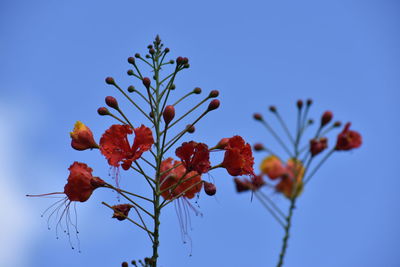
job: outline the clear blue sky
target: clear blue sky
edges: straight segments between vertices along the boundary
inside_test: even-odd
[[[110,212],[100,204],[100,200],[116,201],[115,195],[100,190],[86,203],[78,206],[82,254],[70,250],[66,237],[56,241],[54,231],[48,231],[40,214],[54,199],[25,199],[24,194],[58,191],[63,188],[68,173],[67,168],[75,160],[86,162],[95,169],[94,174],[107,178],[109,170],[104,158],[96,152],[78,152],[69,148],[69,132],[78,118],[89,125],[98,139],[112,121],[98,116],[96,112],[106,95],[120,96],[103,82],[106,76],[113,76],[126,86],[133,82],[125,73],[129,67],[125,59],[137,52],[145,53],[145,48],[156,34],[160,34],[174,57],[182,55],[190,58],[191,68],[182,74],[177,82],[177,95],[198,86],[205,91],[220,89],[221,108],[201,122],[193,138],[212,145],[221,138],[239,134],[252,143],[260,141],[275,147],[271,137],[251,117],[255,111],[267,114],[267,107],[274,103],[293,126],[295,113],[294,103],[299,98],[313,98],[315,103],[311,113],[317,119],[324,110],[333,110],[336,119],[353,122],[353,128],[362,133],[364,142],[363,147],[350,153],[336,154],[322,169],[309,185],[299,200],[285,266],[348,267],[399,266],[400,215],[398,206],[400,182],[398,172],[400,96],[400,4],[396,1],[379,0],[373,1],[203,1],[92,1],[8,0],[0,2],[0,147],[1,211],[0,228],[0,266],[33,267],[56,266],[117,266],[122,261],[150,255],[150,244],[143,233],[126,222],[121,223],[110,219]],[[211,173],[219,189],[215,199],[201,194],[199,204],[203,217],[192,216],[193,256],[189,257],[190,247],[182,244],[175,212],[172,206],[164,211],[161,228],[160,267],[218,267],[275,266],[283,232],[279,226],[256,201],[250,202],[250,194],[235,194],[232,180],[223,169]],[[121,182],[135,188],[137,178],[124,174]],[[270,192],[271,196],[283,206],[286,200]],[[143,122],[133,111],[131,117]],[[256,154],[256,165],[263,157]],[[125,109],[130,106],[121,100]]]

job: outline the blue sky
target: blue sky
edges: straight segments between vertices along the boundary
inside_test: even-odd
[[[261,141],[274,149],[276,145],[266,131],[252,119],[253,112],[261,112],[274,123],[266,110],[269,105],[276,105],[290,125],[295,125],[295,100],[312,98],[315,104],[310,113],[317,120],[324,110],[332,110],[337,120],[353,122],[352,127],[363,135],[364,146],[350,153],[337,153],[313,179],[299,200],[285,266],[389,266],[399,266],[398,242],[400,235],[398,228],[400,218],[397,205],[399,201],[398,156],[399,143],[398,130],[400,71],[399,5],[397,1],[246,1],[151,1],[36,1],[8,0],[0,2],[0,116],[1,130],[0,139],[1,218],[0,266],[117,266],[123,260],[137,259],[150,254],[150,244],[143,233],[126,222],[121,223],[110,219],[110,212],[99,203],[103,200],[116,201],[115,195],[98,190],[87,203],[77,205],[82,253],[70,250],[66,237],[56,241],[54,231],[47,231],[46,220],[39,217],[41,213],[54,199],[27,199],[24,194],[53,192],[62,189],[68,175],[67,167],[75,160],[86,162],[95,169],[94,174],[108,178],[109,169],[103,157],[95,152],[78,152],[70,149],[68,134],[76,120],[81,120],[91,127],[97,139],[113,121],[97,116],[96,110],[103,102],[106,95],[120,96],[103,82],[106,76],[112,76],[126,86],[134,82],[125,74],[129,66],[125,59],[137,52],[144,53],[147,46],[157,33],[171,49],[171,56],[188,56],[192,67],[180,76],[177,82],[177,96],[197,86],[207,92],[214,89],[220,90],[221,108],[199,124],[195,135],[188,137],[212,145],[221,138],[239,134],[251,143]],[[190,246],[182,244],[175,212],[172,206],[164,211],[161,227],[160,267],[191,266],[275,266],[283,232],[257,201],[250,202],[250,194],[235,194],[232,180],[223,169],[211,173],[219,190],[216,197],[200,196],[199,203],[203,217],[192,216],[192,254],[190,258]],[[125,173],[121,181],[128,187],[144,190],[144,185]],[[177,112],[182,112],[200,98],[194,97]],[[286,203],[280,196],[267,191],[283,207]],[[137,124],[144,122],[133,110],[130,117],[137,119]],[[264,156],[256,154],[256,166]],[[129,104],[120,100],[122,106],[128,110]]]

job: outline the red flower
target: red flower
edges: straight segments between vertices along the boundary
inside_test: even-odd
[[[175,161],[171,158],[168,158],[162,162],[160,167],[160,171],[162,174],[160,178],[161,186],[160,185],[161,194],[164,199],[171,199],[175,197],[184,197],[190,199],[194,197],[196,193],[200,192],[202,185],[201,176],[197,172],[193,171],[187,171],[184,165],[179,161]]]
[[[182,161],[184,166],[186,167],[187,171],[195,171],[200,174],[208,172],[210,168],[209,154],[209,150],[207,145],[202,143],[197,143],[193,141],[188,142],[184,142],[181,146],[176,149],[176,154]]]
[[[327,148],[328,144],[327,143],[328,139],[324,137],[323,137],[319,139],[311,139],[310,142],[310,151],[312,156],[314,156],[320,153]]]
[[[71,140],[71,147],[77,150],[85,150],[87,149],[98,148],[98,144],[96,143],[94,139],[93,134],[89,128],[86,125],[79,121],[77,121],[74,126],[74,128],[72,132],[70,132]]]
[[[69,167],[70,173],[67,183],[64,188],[64,192],[70,201],[77,201],[84,202],[88,200],[94,190],[97,188],[105,185],[105,182],[101,179],[97,177],[92,177],[92,172],[93,170],[84,163],[75,162]]]
[[[362,139],[361,135],[357,132],[355,131],[349,130],[351,123],[347,123],[344,128],[343,130],[338,136],[336,145],[335,150],[349,150],[360,147],[362,143]]]
[[[128,215],[130,210],[133,206],[134,205],[128,204],[118,204],[120,205],[116,205],[112,206],[112,207],[114,211],[112,218],[115,218],[119,220],[120,221],[125,220]]]
[[[143,125],[137,128],[132,129],[129,125],[112,125],[103,135],[100,140],[100,150],[103,155],[107,158],[109,164],[115,167],[119,167],[122,161],[122,167],[125,171],[129,169],[133,161],[134,161],[141,157],[142,154],[150,149],[154,142],[151,130],[147,127]],[[127,136],[135,131],[135,137],[134,142],[132,146],[130,146]]]
[[[242,192],[252,190],[252,191],[256,191],[266,184],[265,183],[265,182],[262,176],[263,175],[257,175],[253,176],[249,179],[243,179],[235,178],[234,180],[236,187],[237,192]]]
[[[254,159],[252,153],[251,147],[248,143],[247,145],[241,136],[235,136],[230,138],[227,144],[224,149],[226,150],[222,164],[226,169],[230,175],[234,176],[243,175],[253,175],[254,173],[253,167],[254,163]]]

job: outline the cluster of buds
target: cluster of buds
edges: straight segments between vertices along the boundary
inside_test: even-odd
[[[230,175],[254,175],[253,167],[254,161],[250,145],[239,136],[224,138],[216,145],[210,148],[207,144],[194,141],[185,141],[175,149],[175,159],[167,154],[187,133],[194,134],[195,125],[210,112],[219,108],[220,102],[217,98],[219,94],[218,90],[213,90],[189,110],[179,115],[176,109],[180,102],[193,95],[200,95],[203,91],[198,87],[184,94],[176,101],[172,102],[170,96],[172,91],[179,92],[174,83],[176,77],[181,71],[190,67],[188,57],[178,57],[174,60],[164,60],[171,50],[164,47],[158,35],[152,45],[148,45],[148,53],[143,57],[138,53],[127,61],[134,67],[126,73],[135,78],[138,84],[128,86],[125,91],[111,76],[105,79],[106,84],[113,86],[142,116],[146,123],[140,124],[136,121],[131,121],[125,114],[123,107],[113,95],[105,97],[105,106],[98,108],[98,115],[114,118],[118,123],[110,126],[102,135],[98,143],[89,127],[78,121],[70,135],[72,148],[80,151],[97,149],[105,158],[115,174],[120,174],[119,170],[132,171],[144,178],[150,189],[148,195],[140,195],[123,188],[116,175],[114,185],[91,175],[92,169],[85,164],[75,162],[70,168],[71,173],[63,192],[57,192],[49,194],[65,194],[68,205],[73,201],[86,202],[96,188],[101,187],[115,191],[129,203],[114,205],[101,202],[113,211],[112,217],[120,221],[128,220],[146,232],[153,245],[153,254],[146,264],[153,267],[157,265],[158,256],[160,215],[162,209],[173,201],[181,201],[178,206],[186,204],[204,188],[206,194],[212,196],[217,192],[215,184],[201,179],[203,175],[217,168],[225,168]],[[188,124],[180,125],[186,117],[194,112],[209,100],[205,110]],[[224,151],[224,161],[214,165],[210,163],[210,151]],[[152,79],[143,75],[138,63],[149,65],[153,75]],[[162,77],[162,70],[167,69],[168,65],[174,66],[172,72]],[[135,211],[135,218],[128,213]],[[60,215],[65,216],[67,210]]]
[[[343,130],[338,135],[336,139],[336,144],[330,149],[316,166],[314,170],[309,171],[310,166],[316,156],[324,153],[328,148],[328,135],[332,130],[341,126],[341,121],[332,122],[333,114],[331,111],[325,111],[320,118],[320,122],[316,131],[306,143],[302,142],[306,132],[315,121],[308,117],[309,110],[313,100],[308,99],[304,105],[302,100],[297,101],[296,105],[298,110],[296,130],[294,136],[290,133],[289,128],[283,119],[275,106],[270,106],[269,110],[276,118],[286,135],[288,140],[289,146],[271,126],[271,124],[260,114],[256,112],[253,116],[254,119],[264,125],[269,132],[276,140],[288,156],[287,162],[283,164],[282,157],[261,143],[256,143],[253,147],[255,151],[266,152],[269,154],[261,163],[260,168],[261,174],[251,180],[235,179],[236,186],[238,192],[249,191],[256,191],[267,184],[263,179],[264,175],[268,177],[270,181],[278,181],[274,186],[276,191],[281,193],[289,199],[297,198],[302,191],[304,186],[311,178],[324,162],[336,151],[347,151],[361,146],[362,142],[361,135],[357,132],[350,129],[350,123],[346,123]],[[306,173],[309,176],[305,177]]]

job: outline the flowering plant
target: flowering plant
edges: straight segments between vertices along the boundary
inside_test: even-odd
[[[180,72],[190,67],[188,57],[179,57],[174,60],[164,60],[171,49],[165,48],[158,35],[152,44],[148,46],[148,53],[143,57],[137,53],[127,61],[134,67],[126,72],[145,87],[141,90],[131,85],[124,91],[112,77],[105,78],[107,84],[115,87],[125,98],[145,118],[145,123],[140,125],[127,117],[116,98],[108,95],[105,99],[106,107],[99,107],[98,114],[102,116],[110,116],[119,122],[110,126],[103,134],[97,143],[92,132],[83,122],[77,121],[71,135],[71,147],[79,151],[98,149],[115,173],[115,185],[103,179],[92,175],[93,170],[85,163],[75,162],[69,167],[70,174],[63,191],[33,196],[63,195],[62,199],[51,206],[55,209],[50,213],[49,220],[53,215],[58,216],[56,229],[65,227],[71,244],[70,230],[77,232],[76,224],[71,220],[70,209],[71,203],[86,202],[97,188],[113,190],[128,203],[112,205],[103,201],[103,205],[111,209],[113,213],[112,217],[120,221],[127,220],[147,233],[152,245],[152,255],[142,260],[130,262],[135,266],[157,267],[158,258],[160,217],[163,208],[172,203],[178,202],[177,206],[190,205],[190,200],[200,193],[202,187],[207,195],[214,195],[217,187],[212,183],[202,179],[202,175],[216,168],[225,168],[230,175],[253,175],[253,165],[254,161],[250,145],[245,142],[242,137],[223,138],[218,144],[210,148],[204,143],[194,141],[184,142],[174,151],[177,159],[167,156],[175,145],[187,134],[194,133],[196,124],[210,112],[218,108],[221,104],[217,98],[220,92],[213,90],[206,97],[181,116],[175,119],[175,107],[189,96],[201,94],[202,90],[197,87],[185,94],[175,102],[171,102],[170,96],[176,88],[174,81]],[[150,190],[148,194],[142,195],[123,187],[118,180],[119,170],[137,173],[146,181]],[[199,116],[183,127],[180,122],[210,99],[208,106]],[[212,165],[210,161],[210,151],[224,151],[224,159],[220,164]],[[148,65],[152,73],[152,79],[143,75],[140,64]],[[169,66],[175,66],[170,74],[162,76],[162,71]],[[187,235],[187,225],[183,224],[182,234]],[[171,134],[172,127],[179,128],[177,134]],[[145,104],[141,106],[129,93]],[[133,142],[129,141],[132,134],[134,137]],[[123,262],[122,266],[128,266],[128,262]],[[134,209],[134,216],[129,212]]]
[[[296,206],[296,201],[303,191],[305,187],[318,170],[334,152],[343,151],[348,151],[360,147],[362,143],[362,138],[359,133],[350,129],[350,123],[346,123],[343,130],[337,136],[336,143],[326,152],[328,145],[328,135],[332,130],[341,126],[339,121],[331,123],[334,114],[330,111],[324,112],[315,133],[303,143],[303,140],[306,132],[310,127],[314,121],[308,117],[309,110],[312,104],[312,100],[310,99],[304,104],[302,100],[297,101],[297,122],[295,134],[292,135],[287,125],[275,106],[270,106],[269,110],[276,118],[285,133],[289,142],[289,145],[283,141],[283,138],[272,128],[270,123],[259,113],[254,114],[254,119],[262,124],[275,139],[279,144],[289,159],[285,163],[282,158],[268,147],[260,143],[254,144],[254,151],[267,152],[269,155],[263,159],[260,165],[260,169],[261,173],[248,179],[243,179],[235,178],[234,181],[236,186],[237,192],[242,192],[251,191],[255,196],[279,224],[283,227],[285,234],[283,239],[277,267],[283,266],[284,258],[286,254],[287,247],[292,221],[293,212]],[[275,192],[282,194],[289,202],[288,211],[286,215],[281,209],[261,188],[268,187],[273,188]],[[325,154],[313,168],[311,168],[317,157],[317,156]],[[268,182],[263,178],[268,177]]]

